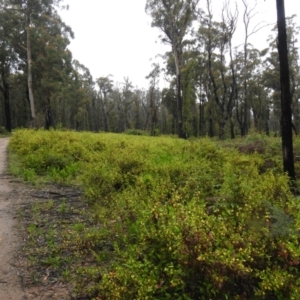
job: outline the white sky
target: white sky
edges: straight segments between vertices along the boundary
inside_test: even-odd
[[[73,54],[73,58],[78,60],[88,68],[95,79],[102,76],[113,75],[112,79],[116,82],[123,82],[124,77],[129,77],[134,86],[141,88],[148,88],[148,81],[144,78],[150,73],[152,63],[159,60],[155,58],[157,54],[164,54],[165,51],[169,51],[169,47],[161,44],[158,37],[160,33],[158,29],[151,27],[151,19],[145,12],[145,6],[146,0],[65,0],[64,3],[70,6],[70,10],[61,12],[61,16],[66,24],[70,25],[75,34],[75,39],[71,41],[70,49]],[[252,24],[254,25],[262,20],[271,23],[276,23],[276,0],[260,0],[259,10],[260,14],[255,17]],[[250,41],[255,47],[260,48],[267,47],[266,40],[271,31],[272,25],[252,37]],[[300,0],[285,0],[286,16],[299,13],[300,15]],[[243,29],[242,24],[239,24],[236,39],[238,40],[240,36],[242,44],[243,38]],[[213,0],[214,6],[218,3],[222,4],[223,0]],[[205,4],[206,0],[200,0],[200,6]],[[296,17],[297,24],[300,25],[299,15]],[[161,84],[164,85],[163,78],[161,78]],[[242,0],[235,0],[240,4]],[[217,11],[214,13],[217,18],[218,13]],[[242,10],[239,17],[241,21]]]

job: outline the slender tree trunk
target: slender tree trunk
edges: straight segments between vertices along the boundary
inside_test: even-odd
[[[219,122],[219,139],[221,140],[225,139],[225,129],[226,121],[226,117],[224,117],[225,111],[222,111],[221,109],[221,115],[219,116],[220,118],[218,124]]]
[[[45,129],[48,130],[52,127],[53,127],[53,119],[52,115],[51,102],[50,94],[51,93],[47,92],[46,97],[45,114]]]
[[[157,120],[157,108],[155,102],[155,96],[154,89],[155,91],[154,85],[151,90],[150,99],[150,103],[151,111],[150,109],[151,121],[151,136],[153,136],[155,135],[155,131],[154,131],[156,126]]]
[[[213,138],[214,136],[214,124],[212,112],[210,109],[209,124],[209,137]]]
[[[225,110],[224,106],[225,104],[224,99],[221,99],[221,96],[218,95],[218,89],[212,67],[212,54],[213,56],[212,47],[211,27],[211,23],[209,26],[209,38],[207,50],[208,58],[208,65],[209,77],[211,81],[213,89],[213,93],[215,101],[218,106],[220,111],[218,120],[219,126],[219,137],[220,139],[224,139],[224,133],[225,135],[224,128],[226,123],[227,117],[225,114]],[[224,77],[224,73],[220,69],[221,73],[222,81],[224,89],[224,93],[226,94],[227,88]],[[221,54],[221,58],[223,54],[223,49],[220,50]]]
[[[235,139],[235,138],[234,123],[231,117],[230,120],[230,131],[231,139]]]
[[[288,58],[287,37],[286,28],[285,13],[284,0],[276,0],[277,8],[278,41],[278,47],[280,66],[280,75],[281,93],[282,127],[282,142],[283,164],[284,171],[287,172],[291,180],[295,180],[294,160],[293,149],[292,124],[291,99],[290,86],[290,82]]]
[[[248,124],[248,79],[247,81],[248,73],[248,45],[249,31],[248,33],[250,18],[251,20],[249,9],[248,11],[248,6],[247,1],[243,1],[244,7],[245,5],[245,10],[243,16],[243,20],[245,32],[244,48],[243,67],[243,83],[244,93],[243,98],[244,102],[242,107],[244,107],[243,113],[241,113],[241,134],[243,138],[248,132],[249,125]]]
[[[205,124],[204,107],[204,101],[201,101],[200,99],[199,112],[200,116],[199,114],[200,119],[199,122],[199,126],[200,136],[205,136],[206,132]]]
[[[11,117],[10,102],[9,85],[5,78],[5,73],[3,69],[2,71],[2,82],[3,86],[1,87],[0,88],[2,92],[3,96],[4,104],[5,124],[5,127],[8,132],[11,132],[12,128],[11,121]]]
[[[12,128],[11,119],[10,99],[9,94],[9,89],[7,86],[4,91],[4,102],[5,120],[5,127],[8,132],[11,132]]]
[[[235,139],[235,133],[234,129],[235,125],[232,117],[233,113],[233,109],[237,101],[236,100],[237,88],[236,75],[234,61],[233,56],[232,43],[232,39],[235,32],[236,31],[237,21],[238,16],[236,11],[236,16],[229,14],[230,16],[229,21],[231,22],[231,26],[229,27],[230,31],[230,35],[228,43],[229,45],[230,66],[231,74],[231,85],[230,83],[231,88],[229,96],[229,100],[227,106],[227,114],[229,118],[230,122],[230,133],[231,139]]]
[[[104,131],[107,132],[108,132],[108,118],[106,108],[106,96],[104,93],[104,100],[101,95],[100,98],[101,106],[103,121]]]
[[[245,64],[244,69],[245,67],[244,73],[245,71],[244,78],[244,106],[242,126],[242,136],[246,136],[246,135],[248,132],[248,93],[247,74],[247,47],[245,47],[244,64]]]
[[[144,131],[146,131],[148,126],[149,116],[150,112],[148,110],[145,124]]]
[[[183,128],[183,112],[182,114],[183,108],[183,101],[181,91],[181,77],[179,60],[178,53],[176,46],[173,46],[173,53],[175,61],[176,70],[177,90],[177,110],[178,136],[180,138],[186,138]]]
[[[183,129],[183,117],[182,113],[183,107],[183,101],[181,93],[181,77],[179,73],[177,76],[177,114],[178,130],[178,134],[179,138],[186,138],[186,136]]]
[[[36,116],[35,113],[34,98],[33,94],[32,79],[32,57],[31,53],[30,34],[30,15],[29,8],[27,8],[26,25],[26,36],[27,56],[28,74],[27,79],[28,77],[28,87],[29,97],[31,112],[31,117],[34,124]]]

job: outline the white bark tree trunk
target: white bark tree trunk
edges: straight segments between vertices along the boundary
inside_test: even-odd
[[[29,98],[31,113],[32,120],[34,121],[36,116],[35,115],[34,97],[33,93],[32,80],[32,57],[31,53],[30,34],[30,15],[29,8],[27,8],[26,25],[26,41],[27,53],[28,73],[28,86]]]

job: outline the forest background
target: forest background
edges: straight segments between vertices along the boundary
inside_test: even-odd
[[[1,23],[0,30],[1,42],[0,53],[1,105],[0,124],[9,131],[13,128],[33,126],[48,128],[52,127],[81,130],[118,132],[146,130],[153,134],[177,134],[181,126],[181,136],[217,136],[222,139],[247,134],[251,128],[268,134],[270,132],[278,133],[280,128],[280,92],[276,26],[263,22],[255,23],[258,12],[257,3],[243,0],[236,6],[223,1],[221,13],[214,13],[215,2],[211,1],[191,1],[194,11],[185,19],[179,19],[172,25],[179,34],[176,43],[178,58],[176,64],[171,38],[164,34],[160,36],[166,50],[152,66],[152,70],[147,74],[139,75],[148,79],[148,88],[135,86],[127,76],[122,83],[112,81],[114,77],[108,74],[94,79],[89,69],[73,57],[70,48],[70,42],[74,36],[72,29],[62,19],[60,14],[65,15],[67,6],[61,1],[15,1],[1,0]],[[296,131],[300,130],[299,93],[299,57],[297,39],[299,28],[294,15],[287,18],[289,55],[291,78],[293,123]],[[268,25],[269,37],[260,44],[269,45],[264,49],[259,49],[248,41],[256,36],[260,29]],[[159,27],[152,14],[151,1],[147,1],[146,11],[151,17],[153,27]],[[244,32],[244,38],[236,45],[237,24]],[[178,6],[178,14],[186,17],[189,13],[184,6]],[[177,95],[181,95],[182,101],[178,114]],[[164,77],[164,88],[158,83]]]

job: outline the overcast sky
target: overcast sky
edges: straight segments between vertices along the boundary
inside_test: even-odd
[[[112,79],[116,82],[123,82],[123,77],[129,77],[134,86],[141,88],[148,88],[148,82],[145,78],[151,70],[151,64],[157,61],[156,54],[162,54],[170,48],[161,44],[158,37],[160,33],[158,29],[150,27],[151,19],[145,12],[145,6],[146,0],[65,0],[64,3],[70,6],[69,11],[65,11],[61,13],[62,17],[66,24],[70,25],[75,34],[75,39],[71,41],[70,48],[73,54],[73,58],[78,60],[88,68],[95,79],[101,76],[113,75]],[[260,0],[259,13],[253,20],[253,25],[258,22],[265,21],[272,23],[276,22],[276,0]],[[266,40],[270,32],[272,27],[269,27],[252,37],[250,41],[258,48],[267,47]],[[300,13],[300,0],[285,0],[286,12],[287,17],[293,14]],[[239,39],[243,40],[243,35],[242,24],[240,24],[236,36],[236,44]],[[222,0],[213,0],[213,3],[222,3]],[[205,5],[206,0],[200,0],[200,4]],[[300,24],[299,18],[297,15],[297,24]],[[235,0],[239,3],[243,2],[240,0]],[[240,12],[240,20],[242,16],[242,12]],[[215,11],[216,17],[219,13]]]

